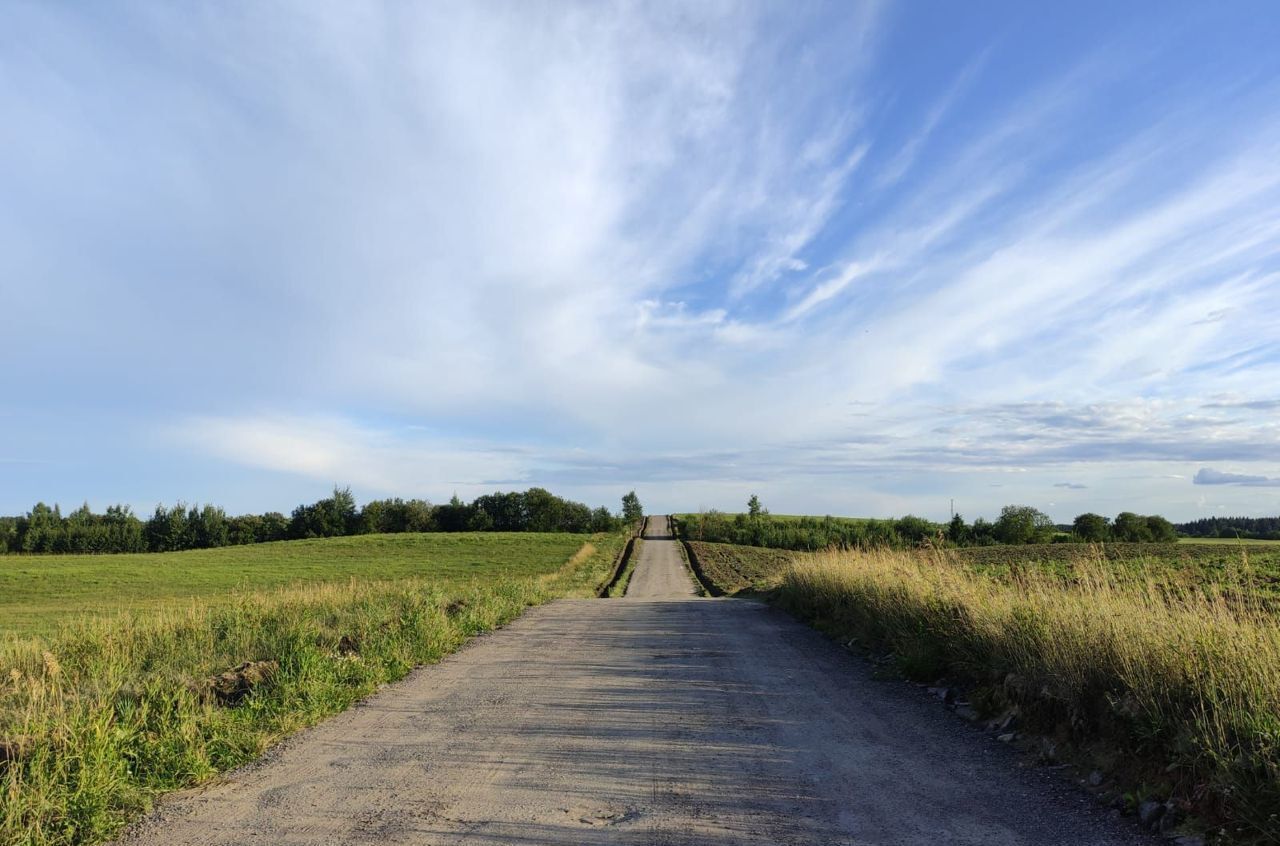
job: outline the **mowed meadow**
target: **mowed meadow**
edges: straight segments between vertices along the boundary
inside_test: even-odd
[[[194,785],[258,756],[278,739],[339,711],[420,664],[436,662],[474,635],[509,622],[526,608],[562,596],[594,596],[609,584],[628,532],[594,534],[472,533],[365,535],[161,554],[80,556],[8,556],[0,563],[0,844],[80,844],[100,841],[115,834],[164,791]]]
[[[0,634],[52,634],[61,624],[91,615],[110,616],[121,611],[139,611],[221,601],[238,591],[271,589],[291,585],[428,577],[440,588],[478,578],[490,580],[497,571],[508,576],[534,575],[559,566],[583,545],[582,533],[491,533],[463,532],[366,535],[277,542],[177,552],[106,555],[11,555],[0,558]]]
[[[812,553],[687,541],[701,578],[722,594],[760,593],[858,652],[871,656],[892,674],[958,691],[972,720],[990,720],[1000,734],[1048,764],[1071,762],[1087,773],[1101,798],[1133,812],[1143,809],[1149,827],[1165,833],[1208,829],[1224,843],[1280,842],[1280,546],[1263,544],[1032,545],[947,549],[830,550]]]

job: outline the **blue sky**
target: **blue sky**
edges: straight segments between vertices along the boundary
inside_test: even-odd
[[[0,17],[0,513],[24,512],[32,504],[216,502],[233,511],[289,509],[346,483],[363,499],[387,495],[445,497],[538,485],[599,505],[634,487],[650,510],[738,507],[754,491],[776,512],[946,516],[951,498],[968,518],[1025,502],[1064,520],[1084,510],[1161,512],[1171,517],[1280,513],[1280,42],[1280,11],[1274,3],[634,3],[152,3],[74,4],[6,2]]]

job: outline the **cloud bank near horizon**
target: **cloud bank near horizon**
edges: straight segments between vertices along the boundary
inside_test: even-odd
[[[277,507],[340,481],[366,495],[445,496],[537,484],[601,503],[634,486],[653,508],[734,507],[756,490],[775,511],[945,515],[952,497],[971,516],[1022,500],[1056,514],[1129,508],[1182,518],[1220,511],[1280,512],[1276,383],[1280,383],[1280,121],[1276,15],[1263,6],[1152,17],[1136,6],[1119,19],[1100,6],[1036,17],[1011,6],[930,26],[892,5],[812,5],[800,15],[747,6],[470,4],[263,7],[229,3],[200,15],[143,2],[111,12],[14,4],[1,13],[0,158],[0,279],[4,287],[5,395],[2,508],[17,511],[36,499],[211,499],[236,508]],[[1221,36],[1237,45],[1226,59],[1212,47]]]

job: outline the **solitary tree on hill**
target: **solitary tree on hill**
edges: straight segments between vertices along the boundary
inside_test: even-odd
[[[622,512],[624,520],[630,523],[636,522],[643,518],[644,514],[643,508],[634,490],[622,497]]]

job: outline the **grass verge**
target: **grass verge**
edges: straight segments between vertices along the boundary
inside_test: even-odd
[[[163,792],[196,784],[253,759],[282,737],[342,710],[383,684],[400,679],[416,665],[437,661],[471,637],[509,622],[526,608],[562,596],[593,596],[611,576],[611,566],[626,536],[595,536],[569,558],[534,575],[505,575],[502,567],[483,568],[468,582],[409,579],[393,582],[317,584],[229,596],[214,604],[147,612],[129,611],[111,619],[93,618],[65,625],[47,639],[7,640],[0,648],[0,843],[13,846],[92,843],[112,836]]]
[[[634,572],[635,563],[642,551],[644,541],[639,536],[630,541],[630,545],[624,552],[625,558],[622,563],[622,567],[606,587],[603,595],[607,598],[619,598],[625,596],[629,583]]]
[[[1272,612],[1246,594],[1228,594],[1220,587],[1121,577],[1101,559],[1094,568],[1077,564],[1069,578],[1032,567],[1005,581],[977,572],[951,556],[874,553],[821,553],[788,569],[776,594],[780,605],[837,637],[876,652],[891,651],[904,674],[922,681],[949,675],[968,683],[974,705],[989,714],[1012,711],[1029,727],[1101,762],[1113,782],[1123,785],[1130,803],[1155,798],[1169,801],[1170,813],[1221,823],[1222,842],[1280,842],[1280,626]]]

